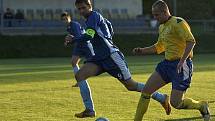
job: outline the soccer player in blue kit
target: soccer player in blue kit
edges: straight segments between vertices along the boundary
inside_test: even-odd
[[[79,68],[79,64],[81,57],[84,57],[85,59],[89,58],[90,55],[89,50],[87,46],[86,42],[78,42],[74,44],[74,47],[72,51],[72,55],[71,62],[73,69],[74,74],[76,74],[78,72]],[[69,35],[68,36],[80,37],[82,33],[83,35],[85,31],[78,22],[72,21],[72,17],[66,12],[63,12],[61,15],[61,20],[65,23],[67,27],[67,31]],[[72,86],[74,87],[78,87],[78,86],[77,82],[76,84]],[[67,46],[67,43],[65,43],[66,45],[64,46]]]
[[[73,69],[74,74],[76,74],[78,71],[80,67],[79,68],[79,64],[81,57],[85,58],[86,60],[91,57],[90,56],[91,54],[86,42],[78,42],[74,44],[74,49],[72,51],[72,55],[71,62]],[[63,12],[61,15],[61,20],[65,23],[67,27],[67,31],[69,35],[68,36],[80,37],[81,35],[85,33],[85,31],[78,22],[72,21],[72,19],[71,15],[68,14],[68,12]],[[105,20],[105,21],[108,26],[108,30],[109,28],[111,35],[111,39],[113,35],[114,34],[112,26],[110,22],[106,19]],[[78,87],[78,83],[72,86],[74,87]],[[68,44],[66,41],[65,46],[68,46],[69,43]]]
[[[91,57],[86,60],[86,62],[76,74],[75,77],[78,82],[79,87],[82,98],[86,109],[82,112],[74,115],[79,118],[92,117],[96,115],[92,98],[90,88],[88,84],[85,80],[92,76],[96,76],[105,72],[116,78],[130,91],[134,91],[141,92],[145,84],[138,82],[134,81],[131,77],[131,75],[126,62],[123,55],[117,47],[113,44],[112,40],[112,36],[108,27],[109,26],[105,21],[101,14],[97,12],[92,10],[92,5],[90,0],[76,0],[75,4],[77,9],[80,13],[86,20],[86,24],[85,33],[78,37],[67,36],[65,39],[66,42],[71,43],[82,42],[86,42],[90,53],[91,53]],[[159,93],[160,92],[155,92],[152,96],[152,98],[161,103],[165,110],[169,116],[171,109],[169,102],[169,98],[167,95]]]

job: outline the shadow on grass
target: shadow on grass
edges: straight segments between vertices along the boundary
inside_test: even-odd
[[[57,88],[43,89],[30,89],[22,90],[8,91],[0,91],[0,94],[4,94],[19,93],[33,93],[31,92],[36,93],[41,93],[39,92],[43,93],[52,92],[62,91],[74,89],[78,89],[79,88],[75,88],[71,86],[72,87],[67,87]]]
[[[167,121],[194,121],[192,120],[202,119],[202,117],[193,117],[189,118],[184,118],[178,119],[174,119],[164,120]],[[211,115],[211,120],[212,121],[213,121],[212,119],[213,117],[214,119],[215,115]]]
[[[190,118],[186,118],[178,119],[174,119],[164,120],[167,121],[190,121],[200,119],[202,119],[202,117],[194,117]],[[212,119],[214,119],[215,117],[215,115],[211,115],[211,119],[211,121],[214,121]],[[207,102],[210,103],[208,104],[215,103],[215,101],[213,100]]]
[[[207,102],[209,103],[215,103],[215,101],[213,100],[209,101]]]

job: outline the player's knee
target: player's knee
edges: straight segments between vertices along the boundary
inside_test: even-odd
[[[75,75],[75,78],[78,82],[84,80],[82,74],[79,72],[78,71]]]

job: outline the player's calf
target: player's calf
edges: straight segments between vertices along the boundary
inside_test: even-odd
[[[137,91],[137,87],[132,85],[124,85],[128,91]]]
[[[130,80],[122,81],[120,82],[125,86],[128,91],[134,91],[141,92],[144,86],[144,84],[137,82],[136,82],[132,79],[128,79]]]
[[[77,82],[79,82],[83,80],[85,80],[82,75],[81,73],[77,72],[75,75],[75,80],[76,78]]]
[[[152,98],[160,103],[164,109],[167,115],[169,115],[171,112],[171,107],[169,97],[168,95],[157,92],[155,92],[152,94]],[[131,79],[127,81],[125,82],[127,83],[123,83],[128,90],[130,91],[134,91],[141,92],[143,90],[144,86],[144,84],[139,82],[135,82],[135,81]]]
[[[80,70],[75,74],[75,78],[77,81],[78,82],[85,80],[88,78],[84,72],[83,74],[81,70]]]

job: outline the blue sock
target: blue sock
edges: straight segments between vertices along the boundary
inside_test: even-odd
[[[85,106],[87,110],[88,108],[90,111],[94,111],[95,112],[94,108],[93,99],[92,101],[91,91],[89,86],[87,82],[87,81],[84,80],[79,82],[78,83],[80,90],[81,95]]]
[[[154,92],[152,95],[152,98],[157,101],[163,103],[165,100],[165,96],[162,94],[158,92]],[[137,87],[137,91],[140,92],[141,92],[144,86],[144,84],[142,83],[138,83]]]
[[[79,70],[79,66],[77,65],[73,67],[73,71],[75,75]]]
[[[141,92],[144,87],[144,84],[139,82],[137,82],[137,91],[140,92]]]
[[[152,98],[157,101],[161,103],[163,103],[165,101],[165,97],[164,94],[162,94],[158,92],[154,92],[152,95]]]
[[[85,106],[87,110],[88,109],[92,111],[94,111],[94,106],[93,101],[91,95],[91,91],[87,81],[86,80],[82,80],[84,81],[81,81],[78,83],[80,90],[81,95]],[[73,67],[74,74],[76,74],[79,70],[79,66],[77,65]]]

